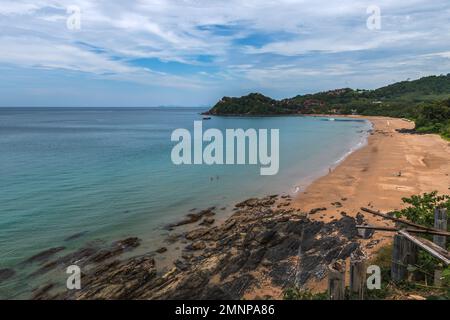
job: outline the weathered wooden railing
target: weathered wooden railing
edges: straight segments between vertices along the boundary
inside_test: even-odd
[[[394,237],[391,267],[391,279],[395,282],[401,281],[414,276],[414,273],[408,271],[408,266],[414,266],[417,261],[418,250],[422,249],[441,261],[446,266],[450,265],[450,255],[446,248],[446,238],[450,236],[450,232],[447,231],[447,210],[444,208],[436,208],[434,215],[434,228],[427,227],[402,219],[398,218],[367,208],[361,208],[361,210],[396,222],[410,227],[383,227],[364,225],[358,225],[357,229],[363,229],[380,231],[397,232]],[[350,294],[357,297],[359,299],[363,299],[366,285],[366,265],[364,255],[351,255],[350,262]],[[345,299],[345,275],[346,271],[345,262],[341,260],[331,264],[329,268],[328,289],[329,298],[333,300],[340,300]],[[435,269],[434,280],[434,286],[441,286],[442,268]],[[421,237],[415,236],[411,234],[422,234],[433,235],[433,242]]]

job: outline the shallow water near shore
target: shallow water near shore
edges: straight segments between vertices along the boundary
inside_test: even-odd
[[[353,150],[361,146],[365,141],[370,125],[367,121],[351,119],[338,119],[334,121],[318,117],[215,117],[203,123],[204,128],[231,129],[235,128],[280,129],[280,170],[276,176],[260,176],[260,165],[209,166],[205,165],[175,166],[169,157],[174,143],[169,140],[172,130],[179,128],[193,129],[193,122],[203,118],[198,114],[206,109],[196,108],[4,108],[0,109],[0,231],[0,269],[11,268],[17,272],[15,276],[0,284],[0,297],[25,297],[32,286],[45,279],[35,279],[32,284],[26,278],[30,267],[18,266],[27,258],[51,247],[64,246],[68,252],[90,241],[110,242],[129,236],[137,236],[144,241],[135,253],[153,250],[160,246],[164,226],[182,218],[194,208],[198,210],[213,206],[217,207],[217,214],[230,212],[237,201],[269,194],[292,193],[303,190],[308,183],[327,172]]]

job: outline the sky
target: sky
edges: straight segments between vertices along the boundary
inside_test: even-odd
[[[0,0],[0,106],[124,106],[211,106],[223,96],[239,96],[253,92],[259,92],[274,98],[281,98],[344,87],[371,89],[395,82],[429,75],[450,73],[450,0],[373,0],[369,1],[323,0],[72,0],[65,1],[53,0]]]

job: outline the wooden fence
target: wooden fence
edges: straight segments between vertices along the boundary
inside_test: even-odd
[[[392,281],[397,282],[414,278],[414,268],[409,268],[417,263],[418,250],[424,250],[436,258],[441,261],[442,265],[448,266],[450,263],[450,257],[449,253],[446,249],[447,238],[450,234],[447,230],[447,210],[444,208],[436,208],[434,214],[434,228],[427,227],[402,219],[367,208],[362,208],[360,210],[394,221],[401,226],[397,227],[382,227],[366,225],[357,225],[358,230],[369,230],[395,232],[393,244],[393,249],[391,265],[391,277]],[[350,260],[350,281],[349,290],[350,296],[359,299],[364,299],[364,294],[366,287],[367,265],[365,255],[360,252],[351,255]],[[346,286],[345,282],[346,274],[346,265],[345,261],[341,260],[333,263],[329,266],[328,287],[328,295],[331,300],[341,300],[346,299]],[[442,268],[440,267],[435,270],[434,279],[434,286],[442,286]],[[433,241],[417,236],[425,234],[433,236]]]

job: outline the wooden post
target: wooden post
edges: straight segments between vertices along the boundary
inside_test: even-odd
[[[345,300],[345,261],[339,260],[329,266],[328,281],[328,294],[330,300]]]
[[[402,230],[407,232],[409,233],[420,234],[433,235],[437,235],[446,237],[450,237],[450,232],[444,231],[438,231],[426,230],[414,228],[405,228],[401,229],[396,227],[378,226],[366,225],[357,225],[356,228],[360,231],[365,229],[368,230],[384,231],[389,232],[398,232]],[[363,237],[363,233],[359,233],[360,236]]]
[[[406,279],[408,274],[408,265],[415,265],[417,261],[417,248],[414,243],[410,241],[402,235],[397,234],[394,238],[393,253],[392,257],[391,272],[391,279],[395,282],[401,281]]]
[[[448,251],[442,248],[431,241],[425,238],[416,237],[410,234],[406,230],[402,230],[398,233],[403,236],[407,239],[413,243],[419,248],[424,250],[436,258],[442,261],[446,266],[450,265],[450,255]]]
[[[441,229],[447,231],[447,208],[435,208],[434,215],[434,227],[437,229]],[[440,265],[434,270],[434,286],[438,287],[442,286],[442,266]],[[433,242],[444,249],[446,249],[446,236],[433,235]]]
[[[364,294],[366,283],[366,273],[365,260],[363,255],[359,255],[352,253],[350,260],[350,292],[352,295],[356,293],[357,299],[362,300],[364,299]]]
[[[435,208],[434,215],[434,228],[443,230],[447,231],[447,209],[445,208]],[[446,249],[446,237],[444,236],[434,235],[433,238],[433,242],[443,248]]]
[[[420,229],[428,231],[436,231],[440,233],[443,231],[435,228],[426,227],[403,219],[393,217],[386,214],[380,213],[380,212],[365,208],[361,208],[361,210],[388,219],[406,225],[414,227]],[[446,232],[449,235],[448,233]]]
[[[442,264],[439,264],[435,270],[434,273],[434,286],[439,287],[441,287],[443,283],[442,278],[442,273],[443,269]]]

